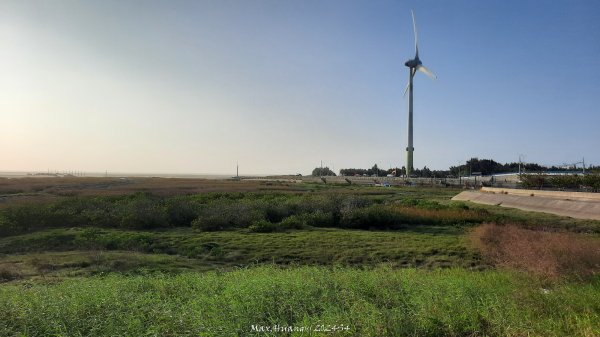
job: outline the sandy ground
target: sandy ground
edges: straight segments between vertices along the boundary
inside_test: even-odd
[[[533,211],[542,212],[582,219],[587,219],[600,220],[600,200],[589,200],[573,198],[561,198],[554,196],[541,196],[533,194],[533,196],[529,195],[520,195],[496,193],[477,191],[464,191],[452,198],[452,200],[463,201],[469,201],[482,204],[493,205],[515,208],[528,211]]]

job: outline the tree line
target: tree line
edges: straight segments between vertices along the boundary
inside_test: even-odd
[[[593,192],[600,192],[600,174],[596,173],[581,175],[558,175],[536,174],[525,174],[521,176],[521,186],[532,189],[555,188],[569,190],[587,190]]]
[[[388,176],[401,177],[406,175],[406,169],[403,165],[401,168],[396,167],[387,169],[379,169],[376,163],[372,168],[368,169],[353,168],[345,169],[340,169],[340,175],[345,176]],[[426,166],[421,169],[417,168],[413,169],[412,174],[417,177],[425,177],[427,178],[432,177],[443,178],[448,176],[449,171],[431,170]]]
[[[502,164],[491,159],[481,159],[474,157],[457,166],[452,166],[447,170],[432,170],[425,166],[421,169],[417,168],[413,169],[411,174],[413,177],[434,178],[455,178],[461,176],[469,176],[474,174],[487,175],[502,173],[515,173],[519,172],[526,173],[536,173],[552,171],[560,171],[582,169],[574,166],[568,167],[546,166],[535,163],[521,163],[515,162]],[[406,175],[406,171],[405,166],[386,169],[380,169],[376,163],[372,167],[367,169],[359,168],[344,168],[339,171],[340,176],[390,176],[401,177]],[[337,174],[327,167],[316,167],[311,174],[314,176],[334,176]],[[591,172],[600,173],[600,166],[591,166],[586,168],[586,172]]]

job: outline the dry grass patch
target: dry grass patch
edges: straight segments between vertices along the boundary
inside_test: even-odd
[[[19,268],[13,265],[5,264],[7,265],[1,265],[0,268],[0,283],[14,280],[21,279],[23,275]]]
[[[593,237],[586,237],[580,234],[561,232],[548,232],[525,229],[512,225],[485,224],[474,229],[471,234],[472,241],[481,251],[483,255],[497,265],[527,271],[540,276],[553,279],[566,276],[570,277],[587,278],[600,273],[600,239]]]
[[[477,222],[484,220],[485,212],[486,211],[456,208],[437,208],[429,209],[425,208],[407,207],[399,205],[395,205],[393,209],[397,213],[415,222],[436,223],[447,223],[452,224]]]
[[[245,180],[188,178],[130,177],[125,178],[103,177],[59,177],[43,178],[39,177],[33,178],[28,177],[24,178],[0,178],[0,196],[47,194],[57,196],[108,196],[123,195],[138,192],[149,192],[157,195],[166,196],[213,192],[243,192],[272,191],[304,191],[300,184],[290,183]]]

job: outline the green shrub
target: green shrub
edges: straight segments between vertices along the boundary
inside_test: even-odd
[[[200,216],[192,221],[191,227],[198,230],[207,231],[217,231],[222,230],[227,228],[228,223],[218,215],[206,215],[204,216]]]
[[[328,211],[332,213],[332,214],[339,213],[340,216],[350,213],[357,209],[366,207],[372,204],[372,201],[367,199],[363,197],[355,196],[350,196],[338,201],[334,201],[334,205],[332,205],[323,211]]]
[[[186,198],[177,197],[166,200],[166,210],[168,221],[171,226],[191,226],[192,221],[198,217],[200,205]]]
[[[254,209],[250,204],[226,200],[214,202],[204,206],[200,211],[199,215],[192,223],[193,228],[206,231],[211,231],[222,230],[232,228],[245,228],[256,221],[265,219],[265,215],[264,210]]]
[[[45,223],[46,213],[45,207],[37,205],[28,205],[26,206],[21,206],[11,207],[3,210],[2,228],[9,234],[18,234],[37,230],[45,227]]]
[[[408,197],[410,198],[404,198],[398,201],[397,203],[401,205],[410,207],[414,207],[418,204],[419,200],[419,199]]]
[[[588,174],[584,176],[583,181],[583,185],[595,192],[596,192],[600,191],[600,174]]]
[[[78,248],[83,249],[102,249],[106,248],[105,245],[101,244],[100,239],[102,235],[102,231],[100,229],[92,227],[93,228],[86,228],[76,235],[73,240],[73,244]]]
[[[547,175],[541,174],[522,174],[520,178],[521,182],[521,186],[525,188],[533,188],[540,189],[548,184],[547,179],[548,181],[548,179]]]
[[[8,220],[6,216],[2,213],[0,213],[0,237],[2,237],[12,235],[19,234],[23,232],[23,229],[12,221]]]
[[[568,189],[576,189],[580,188],[583,184],[583,180],[584,180],[582,176],[572,175],[555,175],[548,178],[548,182],[552,187]]]
[[[121,227],[135,229],[148,229],[166,227],[169,225],[168,218],[165,208],[157,201],[144,198],[136,199],[122,205],[120,221]]]
[[[142,252],[153,252],[160,239],[151,233],[141,232],[133,232],[107,231],[96,228],[86,228],[72,237],[72,244],[79,249],[95,249],[141,251]],[[67,245],[67,242],[62,243]]]
[[[577,189],[586,188],[596,192],[600,189],[600,174],[574,175],[554,175],[552,176],[540,174],[534,175],[521,175],[522,186],[526,188],[536,188],[549,187],[561,189]]]
[[[429,209],[433,210],[446,209],[450,206],[443,205],[436,201],[424,199],[406,198],[399,200],[398,204],[408,207],[415,207],[421,209]]]
[[[305,213],[301,215],[305,225],[315,227],[335,227],[338,225],[334,220],[333,213],[326,213],[322,211],[318,210],[318,211],[310,213]]]
[[[196,229],[207,231],[215,231],[236,228],[246,228],[256,221],[265,220],[271,223],[278,223],[284,228],[300,228],[304,226],[320,227],[369,228],[389,228],[410,223],[427,224],[441,222],[434,214],[436,211],[459,210],[469,210],[464,204],[444,205],[434,201],[410,198],[404,199],[392,205],[403,207],[404,211],[400,212],[394,208],[382,203],[383,198],[368,198],[354,195],[322,194],[238,193],[211,193],[188,196],[165,197],[155,196],[145,193],[136,193],[131,195],[103,197],[71,197],[46,205],[32,205],[9,207],[0,211],[0,235],[14,235],[48,228],[83,227],[89,226],[105,228],[144,229],[151,229],[178,226],[191,226]],[[418,213],[414,209],[429,211]]]
[[[363,229],[382,229],[391,228],[402,223],[403,218],[398,213],[393,211],[389,206],[375,205],[374,206],[357,209],[350,213],[344,215],[344,216],[340,221],[340,225],[342,228]]]
[[[296,215],[292,215],[290,216],[285,218],[277,225],[282,229],[301,229],[305,227],[306,225],[306,221],[303,216]]]
[[[121,222],[121,212],[114,205],[110,204],[109,205],[98,207],[94,207],[86,209],[81,212],[81,217],[85,220],[78,224],[79,226],[83,226],[87,225],[101,227],[118,227]]]
[[[279,222],[290,215],[294,214],[294,210],[292,209],[291,204],[287,202],[287,198],[283,197],[278,197],[268,200],[263,199],[253,200],[247,200],[248,205],[256,209],[265,211],[264,212],[267,220],[274,223]]]
[[[461,201],[456,201],[458,202],[452,202],[449,206],[449,208],[453,209],[468,210],[470,209],[468,205],[465,203]],[[485,212],[483,209],[482,212]]]
[[[278,231],[278,229],[279,229],[277,225],[266,220],[262,219],[254,222],[252,224],[249,228],[250,231],[260,233],[266,233]]]

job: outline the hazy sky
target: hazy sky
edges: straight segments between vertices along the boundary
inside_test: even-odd
[[[516,161],[521,153],[527,161],[551,165],[579,161],[600,165],[600,1],[512,1],[335,1],[331,0],[82,1],[44,1],[0,0],[0,170],[64,170],[172,173],[233,173],[238,160],[241,174],[308,173],[322,161],[333,168],[404,166],[407,131],[407,101],[402,96],[409,73],[403,62],[415,55],[410,10],[416,13],[422,62],[438,75],[436,82],[419,73],[415,79],[415,166],[443,169],[472,157],[492,158],[502,162]]]

